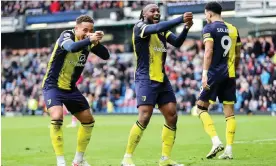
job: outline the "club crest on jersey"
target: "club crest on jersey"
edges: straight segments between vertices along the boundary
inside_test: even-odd
[[[69,33],[64,33],[64,37],[66,38],[70,38],[71,34]]]
[[[49,105],[51,105],[51,99],[47,100],[48,104]]]
[[[141,100],[143,101],[146,101],[146,96],[141,96]]]

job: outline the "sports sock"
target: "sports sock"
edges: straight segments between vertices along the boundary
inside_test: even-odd
[[[208,135],[212,138],[218,135],[217,134],[217,133],[215,129],[213,121],[211,117],[208,112],[204,111],[205,112],[200,113],[199,116],[203,123],[204,127],[205,130]]]
[[[57,157],[58,162],[62,162],[62,160],[64,160],[63,140],[63,133],[62,128],[63,120],[53,120],[51,121],[50,130],[50,135],[52,143],[55,153]]]
[[[133,126],[130,131],[130,135],[129,136],[126,150],[126,154],[128,155],[132,155],[141,138],[143,134],[143,132],[145,129],[146,128],[142,126],[139,122],[138,120]]]
[[[232,145],[234,141],[234,137],[236,128],[236,122],[234,114],[233,116],[227,117],[226,120],[226,145]]]
[[[76,162],[81,162],[83,159],[84,151],[85,153],[88,144],[89,144],[93,127],[94,127],[94,122],[90,122],[92,123],[82,123],[79,128],[78,131],[77,144],[77,148],[74,160]]]
[[[174,145],[174,143],[176,135],[176,128],[173,128],[165,124],[164,124],[162,132],[162,157],[170,157],[173,145]]]

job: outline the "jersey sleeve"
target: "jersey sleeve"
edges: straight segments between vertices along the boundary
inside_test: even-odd
[[[212,32],[211,27],[207,24],[204,28],[202,33],[203,35],[203,43],[205,43],[207,41],[214,41],[212,34]]]
[[[166,40],[168,40],[168,37],[173,33],[171,31],[167,31],[166,30],[165,35]]]
[[[144,32],[147,25],[147,24],[142,21],[139,21],[135,26],[134,28],[136,29],[134,29],[135,37],[145,38],[148,36],[144,36]]]
[[[66,42],[70,41],[74,41],[74,34],[72,32],[68,31],[63,31],[65,32],[62,32],[59,38],[58,44],[62,49],[63,47],[63,46]]]
[[[237,36],[238,34],[236,44],[238,46],[242,45],[240,37],[238,30],[237,31]]]

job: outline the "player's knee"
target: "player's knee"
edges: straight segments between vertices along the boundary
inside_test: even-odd
[[[231,112],[224,112],[225,117],[229,117],[234,116],[234,112],[230,111]]]
[[[167,121],[167,124],[171,127],[176,127],[178,117],[176,112],[174,115],[173,113],[172,117],[171,115]]]
[[[171,110],[167,116],[167,120],[168,118],[171,123],[176,123],[178,117],[177,114],[176,110],[173,110],[172,112]]]
[[[145,127],[147,126],[150,120],[152,114],[148,112],[143,112],[141,113],[140,113],[139,117],[139,121],[141,124],[142,125]]]
[[[93,117],[94,116],[85,116],[81,118],[80,121],[82,123],[88,124],[89,123],[95,123],[95,121]]]
[[[224,104],[224,111],[225,117],[229,117],[234,115],[234,106],[231,104]]]
[[[208,108],[200,105],[198,103],[197,105],[197,109],[196,110],[198,115],[199,115],[203,112],[207,112],[208,110]]]
[[[196,111],[198,115],[202,113],[203,111],[197,108]]]
[[[143,116],[145,117],[141,117],[140,116],[139,121],[141,124],[142,125],[145,127],[149,124],[150,120],[150,117],[148,116]]]
[[[59,108],[63,108],[62,107],[58,108],[60,107],[55,106],[53,107],[52,107],[49,109],[51,118],[53,120],[63,120],[63,110]]]

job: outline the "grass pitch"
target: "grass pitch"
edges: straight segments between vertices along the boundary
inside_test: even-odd
[[[208,160],[204,158],[211,148],[211,143],[210,139],[204,131],[200,120],[196,117],[186,115],[179,117],[177,135],[176,140],[172,154],[172,159],[189,166],[256,166],[276,166],[276,118],[269,116],[236,116],[237,122],[237,129],[235,139],[236,143],[233,147],[234,156],[234,160],[230,160],[224,161],[216,159]],[[54,166],[56,162],[55,156],[50,142],[48,125],[50,121],[50,117],[17,117],[13,118],[2,118],[2,166]],[[95,115],[96,123],[92,134],[92,138],[86,154],[86,158],[89,163],[94,166],[119,166],[124,153],[129,131],[132,126],[137,119],[137,116],[99,116]],[[148,127],[145,131],[140,143],[137,148],[134,155],[134,161],[137,166],[157,166],[161,153],[161,136],[162,126],[164,122],[163,117],[159,115],[154,115]],[[65,155],[68,165],[70,165],[75,153],[77,128],[67,128],[63,127],[64,137]],[[225,143],[225,121],[223,115],[219,116],[212,116],[218,133],[222,141]],[[70,117],[65,118],[64,126],[70,122]]]

